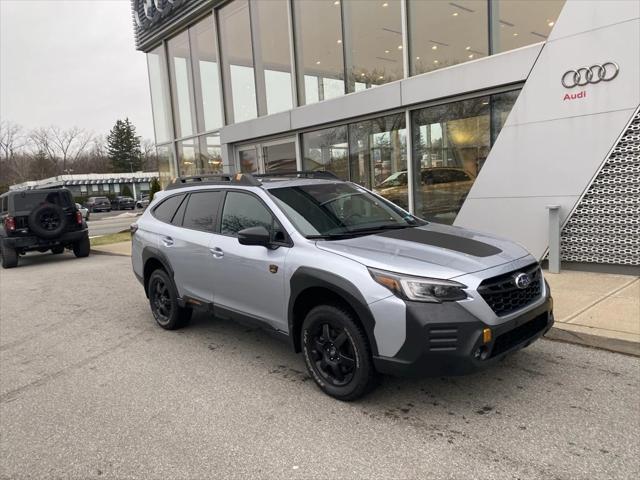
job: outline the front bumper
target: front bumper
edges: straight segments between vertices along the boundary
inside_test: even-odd
[[[509,353],[527,346],[542,336],[550,329],[554,322],[551,297],[547,297],[540,305],[508,321],[496,326],[490,326],[481,321],[457,303],[434,304],[430,303],[406,302],[406,341],[395,357],[374,357],[375,368],[381,373],[398,376],[419,377],[461,375],[471,373],[492,365]],[[493,337],[489,343],[483,343],[483,331],[490,327]]]
[[[83,229],[64,233],[58,237],[51,239],[43,239],[33,235],[9,237],[3,237],[2,242],[3,246],[19,250],[29,251],[30,250],[36,250],[40,248],[49,248],[60,245],[68,245],[80,240],[81,240],[88,235],[88,229],[84,228]]]

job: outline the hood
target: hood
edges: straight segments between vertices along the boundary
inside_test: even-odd
[[[410,275],[448,279],[498,266],[529,255],[525,249],[514,242],[461,228],[431,223],[425,226],[387,231],[377,234],[341,240],[323,240],[316,243],[318,248],[349,258],[369,267]]]

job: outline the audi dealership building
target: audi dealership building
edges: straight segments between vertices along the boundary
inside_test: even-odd
[[[324,170],[372,189],[425,219],[481,230],[517,240],[542,260],[548,253],[556,213],[561,227],[561,256],[564,266],[631,273],[640,270],[640,2],[633,0],[131,0],[137,48],[147,54],[156,143],[161,157],[160,175],[164,186],[177,176],[213,173]]]

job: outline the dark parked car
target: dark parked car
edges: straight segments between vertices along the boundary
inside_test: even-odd
[[[112,208],[110,200],[106,197],[89,197],[85,205],[88,208],[89,212],[94,212],[105,211],[109,212]]]
[[[126,196],[116,196],[111,202],[111,206],[113,210],[123,210],[130,209],[134,211],[136,204],[133,198]]]
[[[3,268],[12,268],[18,265],[19,256],[31,251],[45,252],[50,250],[54,254],[62,254],[65,248],[72,249],[77,258],[89,256],[90,246],[87,225],[81,212],[77,207],[69,190],[62,188],[49,189],[11,191],[0,195],[0,254]]]

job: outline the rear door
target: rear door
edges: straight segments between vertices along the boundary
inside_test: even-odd
[[[267,206],[253,193],[229,190],[227,194],[221,212],[220,233],[213,236],[210,246],[211,254],[216,266],[213,270],[214,302],[217,307],[268,323],[277,330],[287,331],[284,273],[284,264],[291,245],[285,232]],[[237,237],[240,230],[256,226],[263,226],[271,233],[272,241],[277,248],[268,249],[262,246],[249,246],[240,244]]]
[[[174,218],[173,225],[168,238],[160,238],[160,242],[166,250],[171,252],[176,283],[180,283],[179,290],[182,294],[207,303],[212,303],[214,298],[215,282],[214,269],[216,265],[209,248],[217,224],[218,212],[224,193],[220,190],[199,190],[191,193]]]

